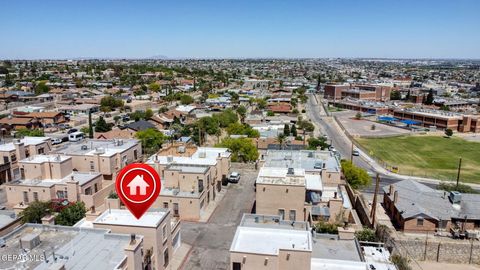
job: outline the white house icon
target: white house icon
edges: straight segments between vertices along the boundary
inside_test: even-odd
[[[137,175],[127,186],[129,187],[130,191],[130,195],[137,195],[137,188],[141,189],[140,190],[140,195],[146,195],[146,188],[149,187],[149,184],[143,180],[143,175]]]

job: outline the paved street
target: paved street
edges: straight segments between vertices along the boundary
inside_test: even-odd
[[[227,193],[219,204],[208,223],[182,222],[182,241],[183,241],[193,246],[190,254],[186,261],[183,269],[228,269],[229,263],[229,249],[237,227],[244,213],[250,213],[255,197],[254,185],[258,171],[243,169],[235,169],[231,169],[241,173],[241,181],[237,184],[229,184]]]

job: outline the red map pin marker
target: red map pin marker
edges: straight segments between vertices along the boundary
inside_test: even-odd
[[[156,171],[150,166],[146,164],[136,163],[128,165],[121,170],[116,179],[116,191],[119,197],[124,204],[138,220],[156,200],[161,190],[161,184],[160,177]]]

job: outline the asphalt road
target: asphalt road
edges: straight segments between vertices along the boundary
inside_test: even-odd
[[[209,269],[213,270],[218,269],[229,269],[230,247],[237,227],[244,213],[250,213],[255,199],[254,183],[259,171],[244,169],[233,169],[241,173],[241,178],[239,184],[229,184],[227,192],[212,215],[208,223],[182,222],[181,229],[182,237],[182,241],[193,246],[184,266],[183,269]]]
[[[332,126],[334,120],[323,112],[323,108],[321,108],[320,100],[318,98],[318,102],[312,94],[306,104],[308,117],[320,128],[320,133],[327,135],[329,139],[329,143],[331,143],[340,154],[342,158],[350,159],[351,154],[352,143],[343,136],[338,129]],[[374,192],[376,179],[376,170],[366,162],[366,161],[359,157],[353,157],[354,164],[366,170],[372,177],[372,185],[361,190],[369,200],[372,197]],[[382,174],[380,174],[380,194],[383,187],[400,181],[399,179]],[[426,183],[422,183],[433,188],[436,188],[437,184]]]

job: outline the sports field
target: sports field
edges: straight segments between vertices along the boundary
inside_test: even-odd
[[[461,181],[475,183],[480,183],[480,143],[468,141],[460,138],[446,138],[439,136],[402,136],[399,137],[363,139],[356,139],[367,151],[369,155],[389,166],[397,166],[400,174],[417,176],[447,180],[455,180],[457,176],[457,169],[460,156],[462,159]]]

